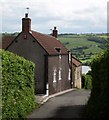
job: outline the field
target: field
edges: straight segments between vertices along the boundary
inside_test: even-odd
[[[94,57],[99,53],[103,51],[105,48],[106,50],[107,40],[108,38],[109,40],[109,35],[108,37],[106,33],[94,34],[95,33],[86,34],[75,34],[67,33],[65,34],[60,34],[59,33],[58,38],[63,44],[63,45],[67,47],[73,54],[75,56],[84,64],[86,64],[90,63],[90,62],[92,59]],[[7,33],[7,35],[18,35],[18,33],[14,33],[10,34]]]
[[[89,61],[96,55],[101,52],[106,48],[107,38],[106,34],[61,34],[61,36],[60,34],[58,38],[63,44],[63,45],[67,47],[73,54],[74,55],[82,62],[85,63],[91,62]]]

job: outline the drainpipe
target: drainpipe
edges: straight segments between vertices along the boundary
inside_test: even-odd
[[[45,73],[45,78],[44,82],[45,86],[45,91],[46,95],[44,96],[49,96],[49,88],[48,75],[48,55],[45,55],[45,71],[44,75]]]
[[[72,68],[73,70],[72,66],[73,68],[72,62],[72,52],[71,54],[71,88],[73,88],[73,83],[74,85],[72,78],[72,70],[73,72]]]
[[[68,57],[69,69],[71,70],[70,77],[70,83],[72,89],[73,87],[72,74],[72,54],[68,49]]]

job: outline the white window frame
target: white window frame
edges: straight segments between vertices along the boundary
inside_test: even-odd
[[[62,80],[62,68],[59,68],[59,80]]]
[[[47,82],[46,87],[46,95],[44,96],[49,96],[49,84]]]
[[[62,55],[59,55],[59,59],[61,60],[62,59]]]
[[[57,72],[56,68],[54,68],[53,73],[53,83],[57,82],[56,81],[56,72]]]
[[[68,74],[68,80],[71,80],[71,69],[69,67]]]
[[[71,52],[69,52],[69,64],[71,61]]]

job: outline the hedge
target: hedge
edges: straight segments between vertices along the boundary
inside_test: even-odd
[[[31,62],[25,59],[7,51],[0,50],[0,52],[2,60],[2,118],[23,118],[30,112],[34,109],[36,105],[35,101],[34,90],[34,69],[35,65]]]
[[[85,89],[87,89],[91,90],[92,88],[92,79],[91,72],[90,70],[87,74],[83,74],[82,77],[83,80],[84,78],[84,86],[81,86]]]
[[[109,110],[109,106],[108,108],[109,104],[109,49],[106,50],[106,51],[100,54],[94,59],[93,60],[91,64],[92,74],[92,84],[93,88],[92,86],[91,96],[88,102],[87,109],[86,113],[89,118],[109,118],[108,112]]]
[[[2,73],[1,60],[1,55],[0,57],[0,120],[2,119],[2,85],[1,87],[2,83],[1,79]]]

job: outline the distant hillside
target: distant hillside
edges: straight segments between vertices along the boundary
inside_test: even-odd
[[[90,61],[94,56],[100,52],[102,52],[106,47],[107,39],[107,35],[106,33],[98,34],[75,34],[67,33],[65,34],[60,34],[59,33],[58,38],[63,44],[63,45],[67,47],[73,54],[74,55],[82,62],[85,63],[91,62]],[[16,32],[14,33],[4,33],[1,35],[6,36],[4,35],[16,36],[20,33]]]
[[[74,55],[84,63],[85,63],[91,60],[94,56],[100,52],[102,52],[106,47],[107,39],[107,35],[105,34],[60,34],[58,38],[68,49],[70,49],[73,54]]]

